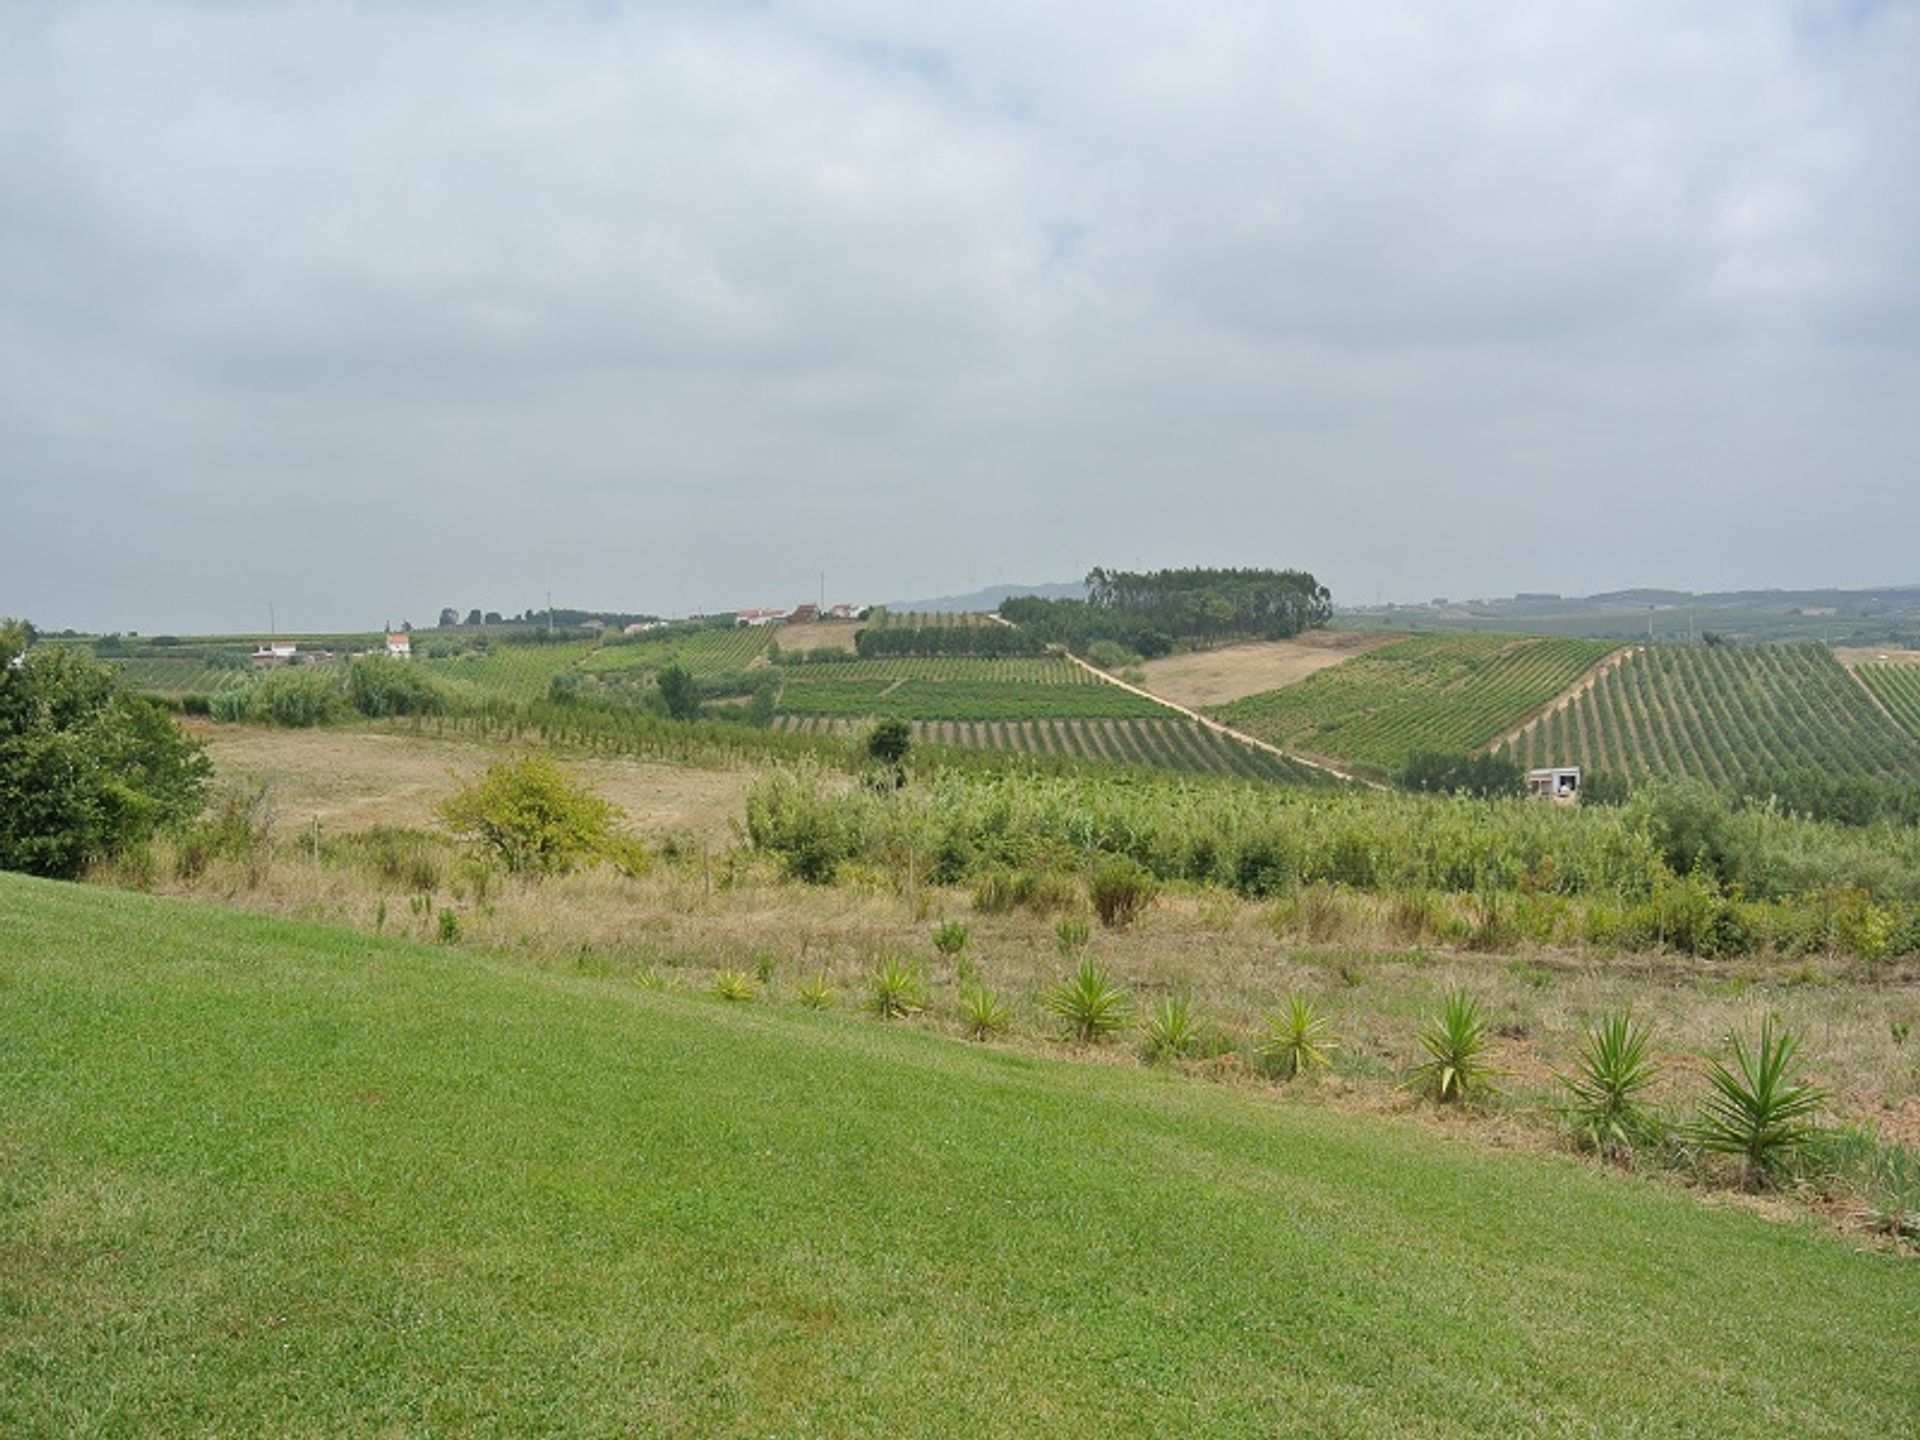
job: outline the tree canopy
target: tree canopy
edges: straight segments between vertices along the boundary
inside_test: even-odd
[[[183,734],[160,705],[120,690],[113,674],[74,646],[29,646],[27,628],[16,621],[0,621],[0,868],[71,879],[95,859],[144,840],[164,826],[183,824],[199,815],[211,766],[200,745]]]
[[[1044,640],[1061,643],[1079,651],[1100,640],[1111,640],[1147,657],[1167,653],[1177,643],[1213,644],[1240,638],[1283,639],[1328,622],[1332,613],[1331,593],[1309,573],[1295,570],[1188,568],[1148,572],[1128,572],[1095,567],[1087,576],[1088,598],[1083,601],[1013,597],[1002,603],[1001,616]]]

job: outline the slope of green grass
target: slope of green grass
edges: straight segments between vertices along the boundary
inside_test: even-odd
[[[1162,705],[1107,683],[1062,658],[886,658],[783,666],[779,708],[785,714],[854,717],[891,716],[920,721],[976,721],[1063,718],[1156,718],[1169,714]]]
[[[712,1434],[1911,1435],[1920,1425],[1920,1279],[1910,1264],[1562,1159],[1485,1152],[1403,1121],[1342,1115],[1138,1070],[1000,1054],[865,1019],[703,1000],[208,908],[0,876],[0,1434]]]
[[[1415,750],[1470,752],[1517,725],[1559,695],[1615,647],[1614,642],[1533,636],[1426,633],[1347,660],[1290,686],[1237,700],[1214,710],[1219,718],[1270,741],[1385,771],[1398,770]]]

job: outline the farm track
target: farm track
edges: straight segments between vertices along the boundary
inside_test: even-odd
[[[1551,717],[1574,708],[1583,697],[1592,690],[1615,668],[1644,647],[1629,645],[1613,652],[1597,663],[1563,692],[1509,732],[1497,737],[1480,748],[1486,753],[1495,753],[1505,747],[1518,745],[1528,733]]]
[[[1197,723],[1209,731],[1254,749],[1268,753],[1288,762],[1310,768],[1346,781],[1377,789],[1387,788],[1379,782],[1328,760],[1285,749],[1107,673],[1076,656],[1066,652],[1066,658],[1101,681],[1153,702],[1172,712]]]

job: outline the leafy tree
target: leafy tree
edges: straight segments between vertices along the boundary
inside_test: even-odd
[[[656,681],[661,702],[667,714],[674,719],[693,720],[699,717],[701,707],[697,683],[685,666],[676,661],[661,668]]]
[[[200,812],[211,767],[200,746],[182,734],[159,705],[120,690],[111,673],[71,646],[28,648],[28,629],[15,621],[0,621],[0,868],[59,878],[75,877],[92,860],[148,838],[159,828],[186,823]]]
[[[876,723],[866,740],[866,751],[869,758],[876,763],[892,767],[897,770],[902,767],[910,750],[912,737],[911,726],[907,720],[895,717],[883,719]]]
[[[444,693],[431,677],[415,667],[378,656],[369,656],[354,660],[348,675],[348,698],[360,714],[376,718],[402,715],[439,713],[447,707]]]
[[[459,622],[459,616],[456,608],[450,607],[443,607],[439,613],[438,626],[442,628],[454,628]]]
[[[468,627],[480,627],[483,623],[483,614],[479,608],[474,608],[469,611],[464,623]]]
[[[622,859],[623,843],[613,827],[622,813],[545,755],[531,755],[492,765],[480,780],[443,802],[439,814],[453,832],[489,851],[512,873],[565,873],[595,858]]]

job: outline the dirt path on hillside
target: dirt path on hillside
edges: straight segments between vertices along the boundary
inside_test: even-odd
[[[1515,728],[1496,737],[1481,748],[1482,753],[1494,753],[1507,745],[1513,745],[1548,718],[1569,708],[1590,691],[1615,668],[1643,650],[1643,646],[1626,646],[1607,655],[1573,684]]]
[[[1312,630],[1292,639],[1249,642],[1167,656],[1144,663],[1145,685],[1156,696],[1199,709],[1290,686],[1350,658],[1405,640],[1407,635],[1384,631],[1342,631]]]

